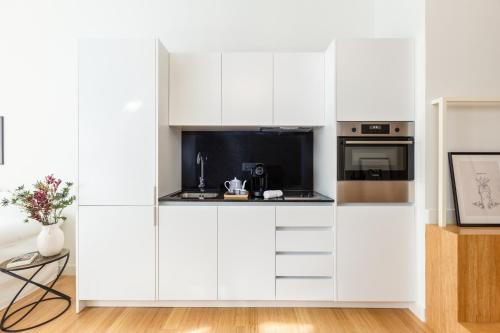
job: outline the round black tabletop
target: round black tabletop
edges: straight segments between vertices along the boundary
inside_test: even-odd
[[[0,271],[15,271],[28,269],[37,267],[45,265],[59,260],[63,258],[69,254],[69,249],[63,249],[60,253],[56,255],[48,257],[45,257],[39,254],[32,263],[26,265],[9,268],[7,268],[8,263],[12,260],[12,258],[1,263],[0,264]]]

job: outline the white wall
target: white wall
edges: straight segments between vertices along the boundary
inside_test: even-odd
[[[426,94],[427,100],[427,165],[426,170],[427,194],[427,207],[430,211],[430,222],[436,223],[437,194],[437,115],[430,105],[430,100],[439,96],[456,97],[500,97],[500,1],[496,0],[428,0],[426,6],[426,38],[427,60],[426,74],[427,80]],[[480,149],[481,145],[471,146],[467,139],[476,139],[481,142],[480,136],[493,128],[496,138],[493,142],[500,142],[500,133],[497,126],[484,127],[484,125],[500,123],[500,114],[478,114],[461,116],[451,110],[452,122],[450,129],[451,134],[449,150]],[[494,146],[482,145],[483,150],[488,148],[500,150],[498,144]],[[477,131],[470,131],[471,127]],[[453,132],[459,135],[453,136]]]
[[[360,36],[371,35],[373,21],[371,0],[316,0],[312,1],[294,0],[199,0],[143,1],[137,0],[115,1],[86,0],[78,2],[78,33],[88,35],[158,35],[171,52],[193,50],[325,50],[333,36]]]
[[[374,0],[374,33],[375,37],[405,38],[415,38],[423,31],[422,29],[424,21],[424,5],[423,1],[417,0]]]
[[[64,9],[62,5],[52,8],[43,2],[3,1],[0,5],[0,113],[5,116],[5,165],[0,165],[0,191],[11,189],[20,184],[30,184],[48,174],[53,173],[64,180],[76,182],[76,144],[77,140],[76,111],[77,101],[76,74],[76,40],[71,38],[71,34],[64,29],[70,19],[58,13]],[[73,223],[75,212],[74,207],[67,210],[69,221],[64,227],[66,232],[66,245],[74,250],[74,240]]]
[[[77,173],[76,135],[77,79],[77,37],[160,37],[170,51],[243,50],[312,51],[325,50],[332,39],[342,37],[372,37],[374,27],[373,0],[253,0],[149,0],[18,0],[0,2],[0,114],[5,115],[5,165],[0,166],[0,190],[11,189],[22,183],[29,183],[52,172],[66,180],[76,181]],[[67,245],[74,249],[74,208],[66,210],[70,218],[66,226]]]

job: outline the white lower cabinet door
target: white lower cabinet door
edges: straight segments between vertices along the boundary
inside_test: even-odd
[[[218,267],[219,271],[218,278],[218,295],[220,300],[275,300],[275,207],[267,206],[246,206],[218,206]]]
[[[276,227],[332,227],[334,223],[334,209],[333,205],[330,204],[326,205],[304,205],[282,206],[276,206]]]
[[[217,300],[217,206],[161,206],[159,214],[159,299],[164,300]]]
[[[78,224],[78,288],[79,298],[83,300],[155,300],[155,243],[154,206],[80,206]]]
[[[333,278],[315,278],[309,277],[305,278],[285,277],[276,279],[276,299],[279,300],[313,301],[332,301],[334,298],[334,285]]]
[[[303,254],[289,253],[291,254],[276,254],[276,277],[334,277],[334,259],[332,254],[311,254],[307,253]]]
[[[332,229],[319,230],[315,229],[309,230],[294,229],[290,230],[280,230],[276,231],[276,251],[281,252],[332,252],[334,245],[334,234]]]
[[[339,301],[360,301],[403,302],[414,301],[415,262],[414,241],[414,208],[410,206],[337,206],[337,295]]]

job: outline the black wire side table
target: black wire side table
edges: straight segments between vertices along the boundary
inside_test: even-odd
[[[0,322],[0,330],[7,332],[19,332],[33,329],[48,323],[59,317],[69,309],[71,305],[71,297],[52,288],[60,277],[68,262],[70,254],[69,249],[63,249],[60,254],[49,257],[44,257],[39,254],[37,258],[30,264],[7,269],[8,260],[0,264],[0,271],[24,282],[24,284],[14,297],[4,312]],[[20,324],[40,303],[53,300],[61,300],[67,302],[66,306],[63,310],[53,317],[45,321],[29,327],[19,328]],[[56,278],[47,286],[32,280],[46,265],[64,259],[64,263],[62,267],[58,272]],[[22,292],[29,284],[37,286],[46,292],[37,300],[12,311],[12,307],[18,299]],[[28,279],[15,273],[17,271],[28,270],[26,269],[38,268]],[[23,315],[12,323],[6,324],[9,318],[26,308],[30,308]],[[56,296],[45,298],[50,293]]]

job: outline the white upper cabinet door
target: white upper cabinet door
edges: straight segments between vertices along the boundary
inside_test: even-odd
[[[201,53],[197,54],[181,53],[170,53],[170,74],[169,125],[221,125],[221,53]]]
[[[402,39],[357,39],[353,40],[336,40],[337,78],[337,120],[342,121],[414,121],[415,88],[414,79],[414,49],[412,40]]]
[[[159,213],[159,274],[158,279],[160,300],[217,300],[217,206],[161,206]]]
[[[218,206],[218,294],[220,300],[275,300],[275,208],[270,206]]]
[[[127,300],[155,300],[155,242],[154,207],[140,206],[79,206],[78,235],[78,286],[79,300],[108,300],[112,301]]]
[[[265,126],[273,125],[273,55],[270,53],[222,53],[222,125]]]
[[[154,201],[155,171],[155,139],[156,135],[155,114],[155,40],[99,39],[80,40],[79,50],[79,205],[152,205]]]
[[[274,55],[274,121],[275,125],[284,126],[323,126],[325,117],[325,88],[324,53],[280,53]]]
[[[416,263],[414,245],[414,207],[408,206],[337,206],[337,283],[338,301],[369,302],[409,302],[414,301],[415,270]]]

